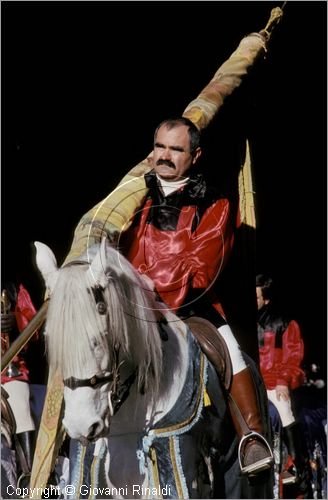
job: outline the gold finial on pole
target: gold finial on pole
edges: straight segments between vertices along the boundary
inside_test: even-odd
[[[271,36],[272,32],[274,28],[280,21],[283,15],[283,10],[287,2],[285,1],[282,6],[283,7],[276,7],[271,10],[270,18],[269,19],[264,29],[260,31],[261,34],[265,36],[267,40],[269,40]]]

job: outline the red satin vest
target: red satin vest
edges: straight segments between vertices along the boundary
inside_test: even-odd
[[[162,299],[171,309],[175,311],[184,304],[189,288],[207,290],[215,280],[225,265],[233,245],[233,226],[231,222],[230,204],[226,198],[219,198],[205,210],[195,230],[192,230],[194,218],[196,217],[197,203],[179,208],[178,224],[174,230],[158,229],[148,218],[150,209],[153,203],[152,199],[148,199],[143,208],[137,226],[132,226],[129,232],[129,249],[126,253],[127,257],[137,270],[152,279],[158,292]],[[218,303],[215,307],[223,314]]]

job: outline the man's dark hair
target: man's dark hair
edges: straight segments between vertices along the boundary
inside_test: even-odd
[[[271,300],[273,296],[273,282],[272,278],[268,276],[263,274],[260,274],[256,276],[256,287],[257,287],[261,288],[262,292],[263,299],[267,300]]]
[[[200,139],[201,135],[198,129],[192,121],[184,117],[180,117],[176,118],[170,118],[163,121],[158,125],[154,133],[154,144],[156,141],[158,130],[164,125],[169,129],[169,130],[182,125],[187,126],[190,139],[190,152],[193,154],[200,145]]]

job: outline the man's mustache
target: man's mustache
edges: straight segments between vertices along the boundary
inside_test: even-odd
[[[171,161],[169,160],[159,159],[158,161],[157,159],[156,166],[165,165],[169,167],[174,169],[176,168],[175,164]]]

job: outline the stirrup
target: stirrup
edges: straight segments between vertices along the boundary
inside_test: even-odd
[[[296,484],[298,481],[298,477],[292,474],[288,473],[288,471],[284,471],[281,476],[282,480],[282,484],[285,485]],[[286,475],[284,475],[284,472],[286,472]]]
[[[273,454],[270,446],[267,440],[260,434],[252,430],[250,433],[243,435],[239,443],[238,452],[238,456],[240,468],[242,474],[246,474],[253,475],[264,470],[269,469],[274,462]],[[262,459],[254,463],[247,466],[243,463],[244,452],[247,444],[252,437],[266,446],[269,456]]]
[[[22,489],[22,491],[25,487],[23,483],[24,480],[26,479],[30,479],[31,475],[31,473],[29,472],[22,472],[17,481],[17,489]]]
[[[298,482],[298,476],[297,469],[290,456],[288,459],[284,469],[281,473],[281,480],[283,485],[285,485],[294,484]]]

